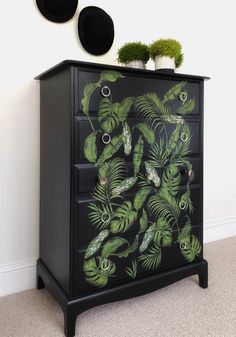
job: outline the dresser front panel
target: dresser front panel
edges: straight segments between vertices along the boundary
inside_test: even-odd
[[[202,253],[203,190],[202,185],[202,137],[203,129],[199,81],[185,81],[174,78],[170,80],[161,79],[154,75],[140,76],[110,71],[78,71],[75,78],[74,123],[73,203],[74,235],[74,288],[76,295],[109,287],[122,282],[130,282],[134,279],[180,266],[201,259]],[[106,86],[106,91],[107,97],[102,96],[101,91]],[[109,141],[106,145],[103,137],[106,133]]]

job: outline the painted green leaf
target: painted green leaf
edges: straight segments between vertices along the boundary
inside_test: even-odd
[[[157,269],[161,262],[161,250],[159,246],[157,245],[155,245],[149,249],[148,252],[139,256],[138,260],[142,262],[142,267],[148,270],[153,270]]]
[[[134,175],[136,176],[138,174],[140,167],[140,166],[142,159],[143,154],[144,144],[142,137],[143,136],[139,136],[139,138],[134,148],[133,160],[134,170]]]
[[[117,196],[124,192],[125,192],[134,186],[137,180],[137,177],[131,177],[129,178],[128,178],[122,181],[117,187],[112,190],[112,194],[113,196]]]
[[[125,122],[130,111],[132,105],[134,101],[134,98],[132,97],[125,97],[120,104],[116,106],[115,112],[118,117],[123,125],[124,121]]]
[[[142,216],[140,219],[140,228],[139,232],[140,234],[146,231],[148,223],[147,211],[146,213],[145,209],[143,209]]]
[[[117,255],[114,253],[118,250],[117,249],[125,245],[129,246],[129,242],[125,239],[120,237],[115,237],[105,243],[102,250],[101,256],[105,258],[107,258],[112,255]]]
[[[166,189],[161,189],[161,191],[155,195],[150,198],[147,205],[148,205],[148,209],[150,213],[154,216],[158,216],[164,218],[169,225],[177,225],[180,212],[179,205],[176,199],[170,195]]]
[[[152,178],[148,180],[152,180],[155,186],[155,187],[159,187],[161,182],[157,172],[156,170],[150,162],[146,161],[145,162],[145,166],[147,174]]]
[[[181,250],[182,253],[185,258],[189,263],[195,260],[196,256],[197,256],[200,254],[201,250],[201,245],[198,239],[195,235],[191,235],[190,241],[187,243],[186,244],[186,248]]]
[[[116,265],[110,260],[100,257],[99,257],[95,259],[94,257],[90,259],[85,261],[83,266],[83,270],[85,274],[85,277],[86,281],[95,286],[101,287],[105,286],[108,282],[108,277],[115,273],[116,269]],[[101,266],[105,261],[109,266],[109,267],[106,271],[102,270]]]
[[[143,135],[147,142],[151,145],[155,142],[155,134],[151,127],[147,124],[145,123],[141,123],[135,126],[136,127],[137,127]]]
[[[167,161],[167,157],[166,152],[164,141],[162,137],[160,137],[160,141],[158,145],[158,143],[154,143],[151,148],[149,154],[149,162],[151,163],[154,168],[164,168]]]
[[[130,128],[127,122],[125,122],[122,133],[123,137],[124,151],[125,154],[128,155],[131,153],[132,147],[132,136]]]
[[[122,134],[117,136],[116,136],[112,138],[111,143],[107,144],[104,149],[98,161],[98,163],[99,165],[106,161],[106,160],[111,158],[119,149],[122,145],[123,141],[122,138]]]
[[[115,255],[120,258],[126,257],[130,254],[137,250],[139,245],[139,235],[136,235],[136,236],[132,244],[125,250],[123,252],[117,253]]]
[[[185,81],[183,81],[174,86],[164,95],[164,99],[163,103],[168,102],[166,101],[174,100],[181,92],[186,85],[188,83]]]
[[[118,79],[123,78],[125,77],[120,73],[116,71],[107,70],[109,71],[105,71],[101,72],[100,81],[100,82],[104,82],[108,81],[110,82],[114,82]]]
[[[118,233],[123,233],[127,231],[132,225],[136,219],[137,218],[137,214],[136,212],[132,210],[132,205],[130,201],[125,201],[121,206],[117,208],[113,215],[113,219],[111,222],[111,232],[115,234]]]
[[[154,232],[156,225],[155,223],[153,224],[149,227],[148,228],[145,233],[141,244],[139,248],[139,250],[141,253],[145,251],[148,247],[148,246],[153,239],[154,235],[155,232]]]
[[[84,152],[86,159],[90,162],[96,162],[97,158],[97,154],[96,137],[96,132],[93,132],[85,139]]]
[[[83,109],[84,114],[87,115],[89,114],[89,106],[90,98],[92,94],[96,89],[96,88],[100,87],[100,83],[99,82],[97,83],[90,83],[86,84],[86,85],[84,89],[84,96],[81,102]]]
[[[139,190],[136,194],[134,200],[134,208],[137,210],[139,210],[143,205],[148,195],[151,191],[151,189],[146,187],[144,187],[140,189]]]
[[[181,231],[178,236],[178,242],[184,241],[185,242],[189,243],[190,240],[191,226],[190,220],[189,217],[185,225],[181,230]]]
[[[165,170],[162,177],[162,188],[166,188],[168,191],[172,196],[176,196],[179,190],[180,180],[181,180],[178,166],[174,165],[175,164],[170,164]]]
[[[175,128],[175,129],[171,135],[171,138],[170,136],[169,141],[166,150],[166,158],[171,157],[172,153],[176,148],[177,144],[180,140],[180,136],[182,127],[179,123]]]
[[[119,126],[120,122],[119,118],[116,115],[114,111],[114,106],[109,98],[105,98],[101,100],[99,107],[98,118],[101,125],[101,127],[103,130],[104,131],[110,133],[114,130],[113,129]]]
[[[195,104],[195,100],[193,99],[189,99],[191,100],[186,101],[186,103],[181,106],[181,107],[177,109],[177,112],[182,115],[185,115],[192,112],[194,110]]]
[[[166,223],[165,219],[161,218],[160,217],[157,221],[156,226],[156,230],[154,236],[154,242],[160,247],[162,247],[171,246],[172,242],[172,230],[168,223]]]
[[[135,260],[133,261],[132,259],[132,265],[131,267],[127,267],[126,270],[125,270],[128,275],[133,279],[135,279],[137,275],[137,271],[138,267],[137,261]]]
[[[191,136],[191,132],[190,128],[188,124],[184,123],[181,127],[180,133],[179,134],[179,138],[177,142],[175,147],[173,148],[171,156],[173,158],[183,157],[188,156],[191,150],[190,148]],[[181,141],[181,134],[184,133],[185,133],[187,137],[187,139],[185,142]]]
[[[187,183],[186,192],[183,194],[182,194],[180,202],[182,202],[186,205],[185,206],[184,210],[189,210],[191,214],[192,213],[194,208],[193,207],[192,202],[190,196],[191,196],[191,192],[188,184]]]
[[[105,229],[106,230],[101,231],[89,244],[86,250],[85,255],[85,259],[87,259],[94,255],[97,252],[105,238],[109,235],[109,231]]]

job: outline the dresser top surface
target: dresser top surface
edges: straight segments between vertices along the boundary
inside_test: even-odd
[[[159,78],[168,79],[179,79],[200,80],[207,80],[211,78],[204,76],[193,75],[178,73],[167,73],[151,70],[146,70],[134,68],[125,67],[114,65],[102,64],[87,62],[72,60],[65,60],[50,68],[44,72],[35,77],[36,80],[43,80],[65,69],[72,67],[77,67],[81,69],[92,70],[92,69],[96,70],[105,70],[110,69],[128,73],[140,75],[145,76],[145,74]]]

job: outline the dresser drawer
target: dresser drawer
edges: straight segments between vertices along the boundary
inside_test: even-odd
[[[82,163],[84,164],[76,164],[74,167],[74,186],[75,190],[74,191],[75,197],[78,197],[80,193],[84,193],[93,192],[98,182],[98,168],[93,164],[88,164]],[[202,174],[201,176],[202,169],[201,164],[202,166],[202,160],[198,158],[188,158],[188,159],[192,166],[193,172],[192,184],[198,184],[202,182]],[[186,184],[188,180],[188,173],[185,168],[180,166],[181,184]],[[127,177],[131,177],[134,171],[132,162],[126,162],[127,168]],[[145,174],[145,166],[144,162],[142,162],[140,171]],[[161,172],[164,170],[158,169],[159,176],[162,176]]]
[[[154,222],[158,219],[161,209],[156,205],[162,203],[167,203],[167,209],[172,209],[173,198],[166,201],[165,193],[155,201],[154,192],[151,191],[143,205],[139,210],[135,210],[134,207],[135,190],[130,190],[132,192],[122,195],[123,199],[118,198],[112,200],[113,213],[108,210],[108,207],[103,207],[100,203],[95,201],[90,195],[82,196],[75,202],[74,211],[75,245],[78,247],[91,240],[96,232],[101,229],[112,229],[115,235],[121,232],[126,235],[132,236],[138,233],[140,226],[140,220],[144,208],[147,212],[149,221]],[[176,211],[172,215],[171,223],[174,227],[178,226],[181,227],[186,223],[186,218],[188,217],[193,225],[202,221],[203,214],[202,197],[202,185],[192,185],[190,188],[190,196],[191,204],[187,203],[188,199],[186,196],[187,191],[185,186],[181,186],[175,198]],[[121,219],[117,225],[117,220],[117,214],[117,209],[121,207],[128,212],[132,212],[133,217],[128,224],[122,224]],[[93,217],[96,212],[96,221]],[[96,209],[94,207],[90,208],[91,203]],[[176,213],[177,219],[174,219]],[[165,190],[168,192],[169,188]],[[107,217],[109,218],[107,222]]]
[[[86,117],[75,117],[75,163],[81,163],[88,162],[85,156],[84,150],[87,137],[92,134],[92,130],[89,122]],[[177,147],[177,142],[184,145],[189,142],[189,147],[188,156],[196,155],[200,155],[201,149],[201,142],[200,142],[202,130],[202,125],[201,121],[196,121],[192,120],[187,122],[187,126],[190,134],[186,136],[186,132],[179,131],[177,139],[175,141]],[[134,147],[138,140],[141,135],[144,142],[143,159],[147,159],[151,146],[145,139],[140,131],[136,126],[145,122],[141,119],[137,118],[129,118],[127,121],[132,132],[132,146]],[[160,137],[164,143],[164,146],[171,141],[171,136],[174,132],[177,127],[176,124],[166,124],[166,130],[163,131],[161,135],[158,127],[155,133],[155,139],[158,144],[160,143]],[[97,133],[96,140],[97,158],[101,155],[106,145],[103,142],[103,138],[104,132],[98,131]],[[124,157],[128,161],[132,161],[132,157],[133,151],[131,151],[131,154],[127,156],[124,153],[124,149],[121,145],[119,149],[115,154],[116,157]],[[122,134],[122,126],[120,126],[114,130],[111,135],[111,139]],[[95,129],[96,130],[100,130],[100,126],[97,118],[93,117],[91,120]],[[187,140],[183,137],[189,137]],[[174,145],[173,150],[176,149]]]
[[[201,245],[202,239],[202,232],[199,226],[193,227],[189,230],[187,235],[181,235],[182,231],[174,231],[170,234],[168,239],[160,239],[160,232],[154,231],[150,233],[151,238],[148,243],[144,233],[133,237],[112,236],[104,231],[99,234],[104,241],[98,241],[94,244],[88,242],[78,250],[75,251],[75,288],[77,294],[81,294],[115,286],[127,282],[131,282],[139,278],[154,274],[199,260],[202,258],[202,249]]]
[[[167,106],[170,105],[174,108],[174,112],[178,115],[178,109],[184,105],[179,96],[181,92],[187,93],[187,103],[190,100],[194,100],[194,108],[191,114],[193,116],[201,114],[200,107],[200,100],[199,83],[194,81],[166,80],[158,78],[158,74],[152,75],[145,74],[145,77],[141,75],[140,76],[128,74],[124,71],[118,74],[123,76],[122,78],[118,75],[118,78],[113,82],[108,80],[109,76],[103,81],[99,83],[101,74],[99,71],[94,72],[88,71],[78,71],[75,86],[75,114],[83,114],[83,106],[82,101],[84,97],[84,90],[86,86],[90,86],[89,91],[92,89],[92,93],[89,102],[89,115],[97,115],[99,104],[104,97],[101,92],[104,90],[104,86],[110,89],[105,88],[105,94],[109,94],[107,90],[110,90],[113,103],[120,102],[127,97],[137,97],[149,93],[155,93]],[[179,92],[172,89],[180,83],[185,83]],[[131,107],[131,115],[135,110]],[[167,95],[171,99],[167,100]],[[176,96],[172,95],[176,92]]]

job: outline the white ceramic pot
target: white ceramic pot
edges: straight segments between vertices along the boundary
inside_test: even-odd
[[[127,62],[126,65],[128,67],[137,68],[144,69],[146,68],[146,64],[141,60],[132,60],[134,61]]]
[[[166,56],[156,56],[155,59],[155,68],[156,70],[163,69],[168,69],[175,70],[175,58],[173,58]]]

